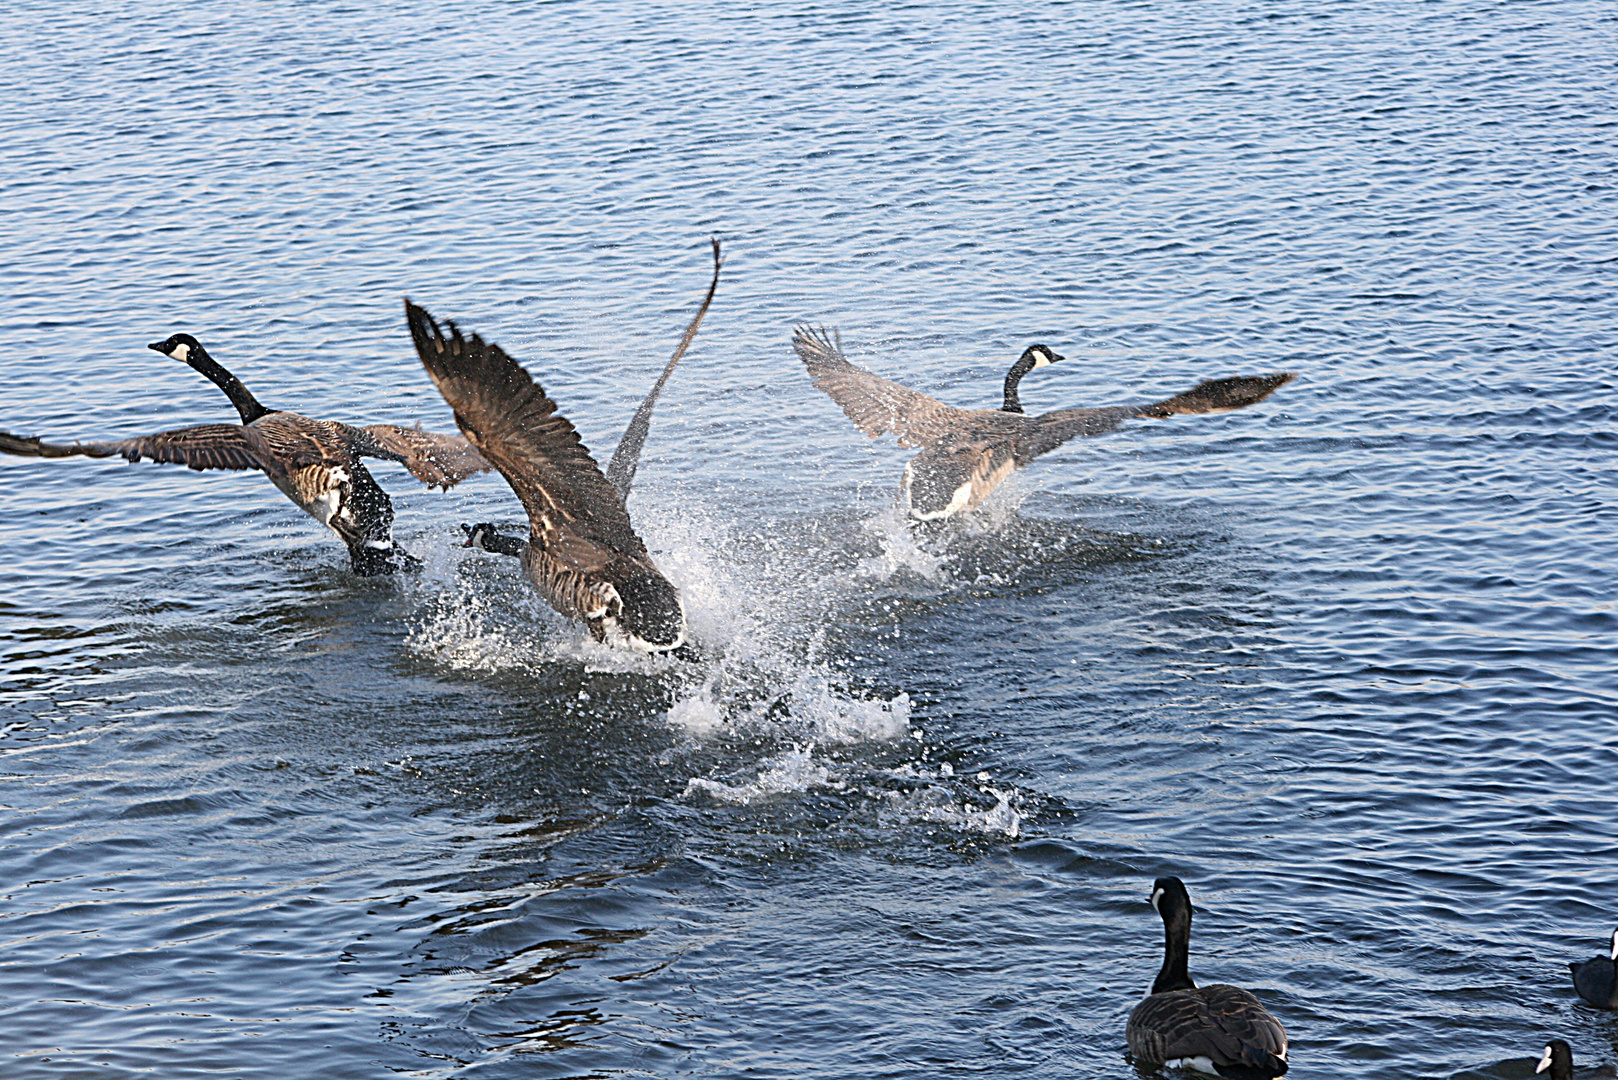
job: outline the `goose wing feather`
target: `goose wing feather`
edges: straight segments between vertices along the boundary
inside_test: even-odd
[[[1019,441],[1017,455],[1018,465],[1023,465],[1076,437],[1100,435],[1110,431],[1126,420],[1134,418],[1165,418],[1170,416],[1227,412],[1256,404],[1295,377],[1292,373],[1276,373],[1259,376],[1237,376],[1204,381],[1188,391],[1157,402],[1135,405],[1057,410],[1041,415],[1030,424],[1027,435]]]
[[[462,435],[450,435],[427,431],[419,427],[403,427],[386,424],[374,424],[358,429],[364,437],[355,441],[362,454],[399,462],[413,475],[430,487],[437,486],[447,489],[479,473],[491,470],[494,466]]]
[[[694,338],[716,292],[721,266],[721,248],[718,238],[712,238],[713,272],[709,288],[697,312],[688,325],[676,349],[661,374],[634,414],[609,462],[605,475],[626,504],[638,466],[638,461],[648,435],[651,417],[659,395]]]
[[[939,443],[961,430],[973,412],[953,408],[928,395],[879,376],[849,362],[840,347],[840,336],[834,339],[825,328],[798,327],[794,334],[793,347],[807,368],[814,385],[833,399],[862,432],[874,439],[892,432],[903,447],[916,447]]]
[[[1287,1038],[1284,1028],[1251,992],[1235,986],[1216,984],[1193,990],[1176,990],[1150,995],[1138,1004],[1128,1020],[1127,1035],[1132,1054],[1151,1063],[1198,1057],[1208,1058],[1214,1065],[1250,1069],[1274,1076],[1286,1073]]]
[[[534,536],[554,545],[563,529],[629,557],[646,557],[645,545],[635,533],[622,501],[582,442],[576,430],[528,372],[498,347],[475,334],[465,337],[453,322],[445,322],[446,334],[425,310],[406,300],[406,312],[415,345],[426,370],[452,409],[462,431],[483,456],[502,473],[528,511]]]
[[[53,458],[79,455],[95,458],[121,456],[132,463],[145,459],[156,462],[182,464],[199,471],[214,469],[235,470],[264,469],[263,462],[245,428],[237,425],[211,424],[179,429],[123,440],[58,444],[45,442],[37,438],[0,433],[0,452],[20,455]]]

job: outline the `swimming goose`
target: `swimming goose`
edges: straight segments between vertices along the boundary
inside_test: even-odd
[[[422,308],[406,300],[406,314],[418,355],[467,437],[504,476],[525,507],[531,524],[528,540],[502,535],[491,525],[463,526],[469,547],[519,557],[530,580],[555,611],[584,623],[594,640],[647,653],[681,651],[686,641],[686,619],[678,591],[658,570],[629,519],[625,503],[648,429],[653,404],[693,337],[714,296],[721,264],[718,240],[713,241],[714,277],[676,352],[632,420],[604,475],[574,428],[531,375],[499,347],[474,334],[469,339],[450,321],[443,328]]]
[[[1611,953],[1606,957],[1599,956],[1582,962],[1573,962],[1569,964],[1575,988],[1581,997],[1591,1004],[1604,1009],[1618,1009],[1618,929],[1613,933]]]
[[[1165,960],[1148,996],[1135,1007],[1127,1021],[1126,1036],[1130,1051],[1138,1061],[1151,1066],[1179,1067],[1225,1077],[1270,1078],[1287,1072],[1287,1035],[1282,1025],[1250,991],[1222,983],[1198,987],[1187,972],[1192,906],[1182,880],[1166,876],[1155,881],[1151,901],[1165,925]]]
[[[955,409],[924,393],[876,375],[848,362],[839,343],[823,329],[797,328],[793,343],[815,386],[829,395],[862,432],[873,438],[892,432],[903,447],[921,447],[921,452],[907,465],[901,484],[901,497],[911,516],[923,520],[943,519],[977,506],[1015,470],[1076,437],[1104,434],[1128,419],[1225,412],[1255,404],[1295,377],[1290,373],[1208,380],[1185,392],[1157,402],[1134,405],[1056,410],[1033,418],[1023,416],[1016,386],[1025,373],[1063,359],[1041,345],[1029,348],[1007,374],[1004,405],[998,410]]]
[[[420,564],[392,541],[392,502],[360,461],[365,456],[400,462],[425,483],[446,487],[490,467],[463,438],[386,425],[361,428],[266,408],[191,335],[177,334],[148,348],[184,362],[219,386],[238,410],[242,424],[207,424],[117,441],[56,444],[0,432],[0,453],[52,458],[80,455],[95,458],[121,456],[133,463],[145,458],[155,462],[184,464],[193,469],[260,470],[296,505],[338,534],[349,550],[353,571],[362,575],[386,574]]]

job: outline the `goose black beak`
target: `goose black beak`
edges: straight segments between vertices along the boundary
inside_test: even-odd
[[[164,348],[165,342],[155,342],[147,345],[148,349],[161,353],[165,352]]]

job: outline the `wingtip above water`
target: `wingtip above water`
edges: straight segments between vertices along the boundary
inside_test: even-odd
[[[1278,389],[1297,378],[1291,371],[1255,376],[1234,376],[1202,381],[1190,390],[1150,406],[1143,414],[1148,416],[1195,415],[1231,412],[1257,404],[1270,396]]]

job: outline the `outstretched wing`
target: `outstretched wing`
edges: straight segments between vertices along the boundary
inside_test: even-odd
[[[418,354],[431,378],[454,411],[458,425],[481,454],[501,472],[526,508],[535,537],[549,543],[558,531],[572,532],[630,557],[645,557],[646,548],[634,531],[622,502],[587,450],[572,424],[557,412],[556,405],[526,371],[496,345],[484,342],[477,334],[465,338],[453,322],[446,322],[447,335],[425,310],[405,300],[407,318]]]
[[[693,339],[715,295],[721,266],[719,241],[714,237],[711,241],[714,264],[713,275],[706,296],[661,375],[638,408],[614,452],[606,471],[606,476],[626,504],[638,465],[638,460],[648,434],[651,416],[657,398]]]
[[[1158,402],[1138,405],[1058,410],[1044,414],[1032,421],[1017,442],[1017,464],[1022,466],[1076,437],[1099,435],[1112,430],[1128,419],[1228,412],[1258,403],[1295,377],[1291,372],[1257,376],[1237,376],[1205,381],[1190,390]]]
[[[46,443],[36,437],[22,437],[0,432],[0,452],[23,456],[56,458],[79,455],[96,458],[120,456],[131,462],[147,459],[157,462],[183,464],[194,470],[224,469],[233,470],[263,469],[262,462],[251,445],[244,428],[236,425],[211,424],[179,429],[126,440],[62,444]]]
[[[873,438],[892,432],[903,447],[925,446],[941,441],[960,428],[968,412],[950,407],[928,395],[876,375],[849,362],[840,349],[840,336],[834,341],[825,328],[798,327],[792,343],[797,354],[805,364],[815,386],[830,396],[861,431]]]
[[[362,454],[399,462],[425,484],[446,489],[478,473],[491,470],[494,466],[463,436],[442,434],[415,427],[408,428],[385,424],[374,424],[358,429],[369,440],[355,440]]]

